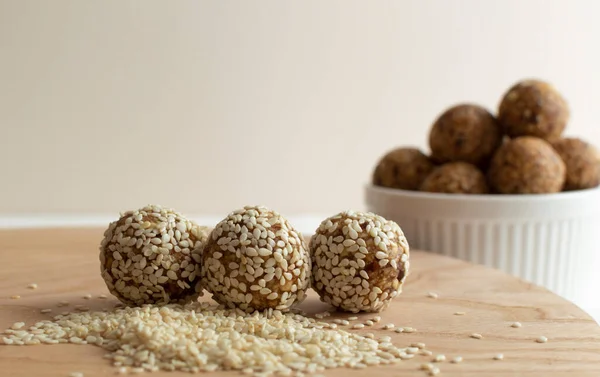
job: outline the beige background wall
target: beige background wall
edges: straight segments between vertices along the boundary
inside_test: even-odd
[[[599,1],[398,1],[394,2],[308,1],[197,2],[121,1],[0,1],[0,213],[80,212],[108,213],[153,202],[172,206],[185,212],[221,214],[246,203],[264,203],[287,214],[328,213],[349,207],[362,208],[362,189],[378,157],[389,148],[404,144],[425,147],[427,128],[442,108],[459,101],[475,101],[494,109],[502,93],[513,81],[534,75],[553,82],[570,101],[573,113],[569,132],[600,144],[600,52]]]

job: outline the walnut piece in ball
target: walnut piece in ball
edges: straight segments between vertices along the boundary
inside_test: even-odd
[[[426,178],[421,186],[420,190],[428,192],[458,194],[485,194],[490,192],[484,174],[475,166],[471,164],[462,162],[454,162],[445,164],[437,168]]]
[[[310,249],[313,263],[312,286],[323,301],[343,310],[353,312],[377,312],[386,308],[394,297],[401,293],[403,284],[409,272],[409,245],[400,227],[394,222],[372,213],[346,211],[324,220],[311,238]]]
[[[530,194],[553,193],[561,191],[565,181],[566,171],[565,165],[558,153],[545,141],[539,138],[527,136],[523,136],[514,139],[502,145],[492,159],[488,173],[488,181],[492,189],[502,194]]]
[[[437,118],[430,131],[429,140],[432,158],[435,162],[440,163],[459,161],[467,162],[479,166],[485,166],[502,141],[502,134],[501,129],[493,115],[481,106],[470,104],[461,104],[448,109]]]
[[[434,165],[429,158],[416,148],[397,148],[384,155],[378,163],[374,171],[373,178],[373,184],[378,186],[408,190],[417,190],[422,182],[433,169]]]
[[[117,221],[111,223],[105,232],[100,248],[101,274],[110,292],[122,302],[128,305],[161,304],[175,303],[184,304],[196,299],[202,292],[200,284],[200,255],[195,250],[207,239],[207,229],[198,225],[171,209],[166,209],[156,205],[149,205],[138,210],[125,212]]]
[[[596,187],[600,184],[600,165],[598,159],[598,150],[592,145],[578,138],[562,138],[552,144],[566,165],[566,179],[564,187],[564,191],[586,189]]]
[[[300,232],[296,231],[279,213],[261,206],[247,206],[230,214],[213,229],[208,240],[203,247],[203,278],[206,287],[217,302],[231,308],[239,308],[248,312],[269,309],[287,310],[293,305],[303,301],[310,284],[311,263],[306,244]]]
[[[537,80],[524,80],[511,87],[501,100],[498,112],[498,120],[502,127],[504,132],[511,137],[526,136],[534,136],[550,141],[558,139],[564,130],[569,118],[569,111],[567,102],[551,84]]]

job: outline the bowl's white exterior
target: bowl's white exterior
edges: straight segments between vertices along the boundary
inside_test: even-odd
[[[385,188],[368,185],[366,189],[366,202],[368,210],[395,221],[402,227],[412,249],[423,249],[500,269],[506,272],[543,286],[577,303],[596,301],[596,291],[600,286],[600,189],[596,189],[544,195],[457,195],[416,192]]]

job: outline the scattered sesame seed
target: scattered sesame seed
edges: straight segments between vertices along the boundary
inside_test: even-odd
[[[92,295],[90,294],[85,294],[83,297],[82,295],[83,299],[91,299],[92,297]]]
[[[394,332],[398,333],[402,333],[404,332],[404,328],[403,327],[399,327],[395,329]]]
[[[370,320],[368,320],[364,322],[364,325],[367,326],[373,326],[374,324],[374,322]]]
[[[544,336],[541,336],[536,339],[537,344],[538,343],[546,343],[548,340],[548,338]]]
[[[434,352],[427,350],[424,349],[420,351],[420,354],[424,356],[432,356]]]
[[[409,327],[403,327],[403,332],[408,333],[413,333],[417,331],[415,328]]]
[[[463,361],[463,357],[461,356],[458,356],[454,357],[454,358],[450,360],[450,362],[455,364],[460,363]]]
[[[462,311],[458,311],[453,314],[457,316],[462,316],[466,314],[466,312]]]
[[[26,287],[29,289],[30,289],[34,290],[38,288],[38,285],[35,283],[31,283]]]
[[[366,338],[370,339],[374,339],[375,337],[373,333],[365,333],[367,334],[362,335]]]
[[[395,328],[395,325],[393,323],[389,323],[385,325],[381,329],[388,330]]]
[[[9,297],[11,298],[9,299],[15,299],[13,300],[19,299],[22,297],[19,295],[13,295]]]
[[[419,351],[420,350],[416,347],[410,347],[406,348],[406,353],[411,354],[417,354]]]
[[[72,377],[84,377],[84,374],[80,372],[72,372],[67,376]]]
[[[376,323],[381,321],[381,317],[380,316],[376,316],[371,319],[371,320]]]
[[[99,294],[101,295],[98,295],[98,299],[107,299],[107,295],[103,294]]]
[[[16,330],[18,330],[24,327],[25,325],[25,323],[23,322],[18,322],[14,323],[11,327],[11,329]]]
[[[420,365],[420,369],[422,370],[429,371],[436,367],[431,363],[424,363]]]
[[[446,361],[446,356],[442,354],[437,354],[439,355],[436,355],[433,361],[436,362],[441,362]]]
[[[420,349],[424,349],[426,347],[425,343],[419,342],[415,343],[413,343],[412,342],[411,347],[416,347]]]
[[[352,316],[347,318],[349,321],[353,321],[358,320],[358,317],[356,316]]]
[[[495,360],[502,360],[504,359],[504,355],[501,353],[497,354],[492,358]]]
[[[435,376],[439,374],[440,373],[440,369],[436,367],[432,368],[429,372],[430,377],[431,376]]]
[[[511,324],[511,327],[514,328],[521,328],[522,326],[523,325],[519,322],[515,322]]]
[[[477,339],[481,339],[484,337],[480,334],[476,333],[472,333],[470,336],[472,338]]]
[[[51,309],[47,308],[49,309],[44,309],[40,310],[40,313],[44,314],[49,313],[53,312],[52,311],[52,309]]]
[[[363,324],[359,323],[354,325],[353,324],[352,329],[362,329],[366,326]]]
[[[68,301],[60,301],[57,305],[58,307],[62,307],[67,306],[70,304]]]
[[[184,307],[179,305],[128,307],[110,312],[71,313],[63,317],[58,316],[53,320],[40,321],[27,330],[10,333],[0,340],[5,344],[30,344],[22,341],[31,338],[42,343],[58,343],[91,344],[105,348],[109,352],[104,356],[111,360],[119,373],[138,373],[162,370],[190,372],[208,372],[233,369],[260,376],[274,375],[293,376],[313,375],[330,368],[345,367],[360,369],[373,365],[382,365],[411,358],[404,349],[391,345],[391,337],[384,336],[375,341],[372,333],[361,335],[341,330],[327,329],[324,324],[298,314],[273,310],[248,314],[240,309],[223,309],[205,302],[198,302]],[[173,360],[173,350],[177,350],[177,359]],[[202,364],[196,357],[202,354]],[[281,354],[282,348],[291,350]]]
[[[427,296],[430,298],[438,299],[436,298],[438,298],[438,294],[434,292],[428,292]]]

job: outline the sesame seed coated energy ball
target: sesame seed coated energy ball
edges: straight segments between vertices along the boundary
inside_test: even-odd
[[[511,137],[526,136],[533,136],[549,140],[555,140],[559,138],[566,126],[569,116],[569,109],[566,101],[552,85],[538,80],[526,80],[516,84],[508,90],[501,101],[498,112],[498,119],[505,133]]]
[[[566,180],[564,190],[578,190],[596,187],[600,184],[600,165],[598,159],[598,150],[592,145],[578,138],[563,138],[551,144],[564,161],[566,166]]]
[[[394,222],[372,213],[346,211],[324,220],[311,238],[310,247],[313,264],[312,285],[323,301],[343,310],[353,312],[378,312],[386,308],[392,299],[400,293],[409,270],[409,245],[400,227]]]
[[[417,190],[425,178],[433,170],[434,165],[429,158],[416,148],[398,148],[389,152],[383,156],[374,170],[373,179],[373,183],[378,186],[409,190]]]
[[[436,162],[441,163],[457,161],[467,162],[479,166],[485,165],[502,142],[502,132],[497,120],[483,107],[471,104],[462,104],[450,108],[440,115],[432,126],[429,137],[432,159]]]
[[[303,301],[310,284],[311,263],[306,244],[300,232],[296,231],[285,218],[276,212],[261,206],[247,206],[230,214],[213,229],[203,249],[203,276],[205,285],[217,302],[231,308],[239,308],[248,312],[269,309],[287,310],[293,305]]]
[[[495,191],[504,194],[529,194],[552,193],[560,192],[564,185],[566,173],[565,165],[560,156],[549,143],[539,138],[527,136],[523,136],[510,140],[501,146],[492,159],[488,173],[488,182]]]
[[[196,250],[207,238],[207,230],[170,209],[166,209],[156,205],[150,205],[138,210],[125,212],[117,221],[111,223],[105,233],[100,248],[101,274],[110,292],[122,302],[128,305],[161,304],[173,303],[184,304],[196,299],[202,292],[200,285],[200,256]]]
[[[484,174],[478,168],[471,164],[462,162],[454,162],[445,164],[435,169],[424,181],[420,189],[421,191],[441,193],[464,194],[487,194],[489,190]]]

